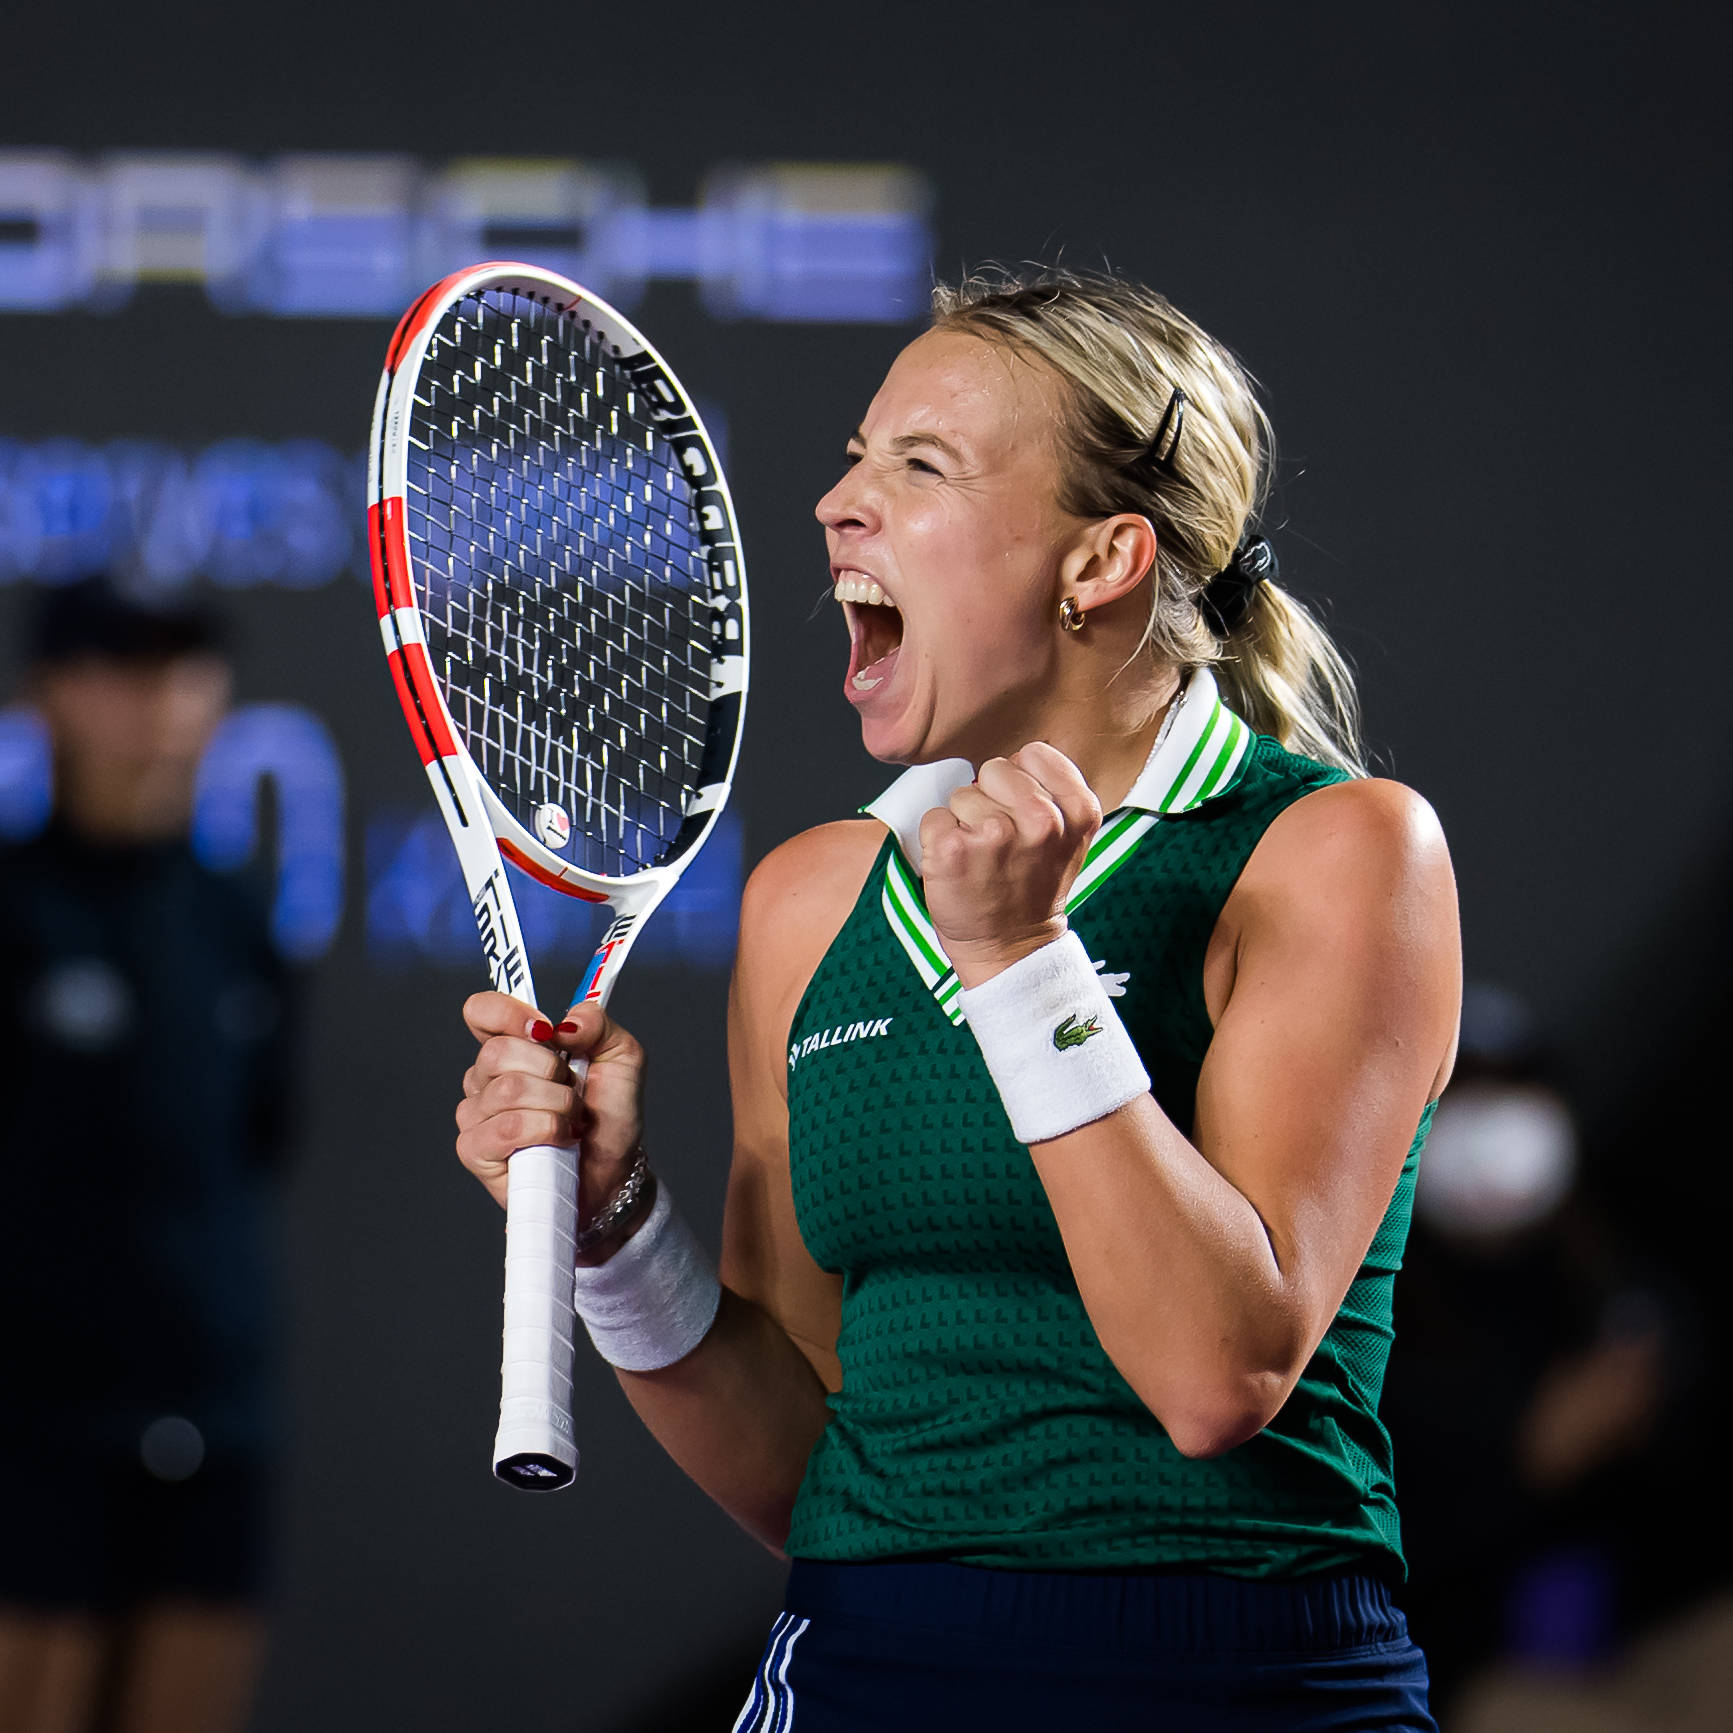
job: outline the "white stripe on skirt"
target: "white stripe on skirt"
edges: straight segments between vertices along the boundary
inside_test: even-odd
[[[787,1677],[795,1644],[811,1623],[808,1619],[795,1619],[785,1612],[776,1619],[749,1697],[734,1725],[731,1733],[793,1733],[795,1698]]]

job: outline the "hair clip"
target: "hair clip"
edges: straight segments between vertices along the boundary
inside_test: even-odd
[[[1175,387],[1172,392],[1154,435],[1146,448],[1144,459],[1171,473],[1175,473],[1174,462],[1183,428],[1184,411],[1188,399],[1185,390]]]

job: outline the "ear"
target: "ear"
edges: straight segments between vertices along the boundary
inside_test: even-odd
[[[1137,514],[1123,513],[1088,523],[1060,564],[1061,596],[1075,596],[1079,607],[1086,611],[1103,607],[1137,589],[1154,568],[1157,552],[1157,537],[1149,519]]]

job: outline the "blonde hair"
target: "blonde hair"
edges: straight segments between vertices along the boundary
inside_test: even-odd
[[[1230,709],[1289,749],[1358,775],[1367,775],[1359,734],[1359,711],[1352,673],[1321,623],[1298,599],[1268,580],[1254,586],[1244,617],[1218,637],[1201,606],[1205,588],[1230,562],[1265,501],[1274,435],[1249,375],[1230,352],[1155,291],[1116,277],[1045,270],[1036,275],[982,274],[934,291],[932,329],[971,334],[1045,364],[1064,384],[1070,408],[1062,423],[1061,508],[1091,519],[1129,511],[1150,519],[1159,545],[1144,647],[1182,671],[1212,666]],[[1176,390],[1183,391],[1183,423],[1151,449]]]

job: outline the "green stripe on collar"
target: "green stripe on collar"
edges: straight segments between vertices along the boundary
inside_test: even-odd
[[[1066,902],[1066,914],[1072,914],[1129,860],[1163,815],[1193,811],[1233,786],[1256,737],[1248,725],[1221,702],[1212,673],[1204,668],[1193,672],[1178,703],[1172,708],[1145,765],[1122,807],[1106,818],[1090,844]],[[960,1004],[960,984],[927,912],[919,870],[918,830],[922,815],[972,779],[973,769],[962,759],[912,768],[862,812],[879,819],[892,833],[895,843],[886,860],[881,905],[891,930],[949,1020],[960,1027],[965,1020]]]

